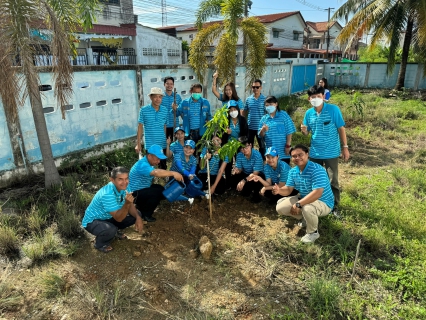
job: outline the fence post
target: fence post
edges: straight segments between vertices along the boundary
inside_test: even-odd
[[[414,84],[413,88],[414,90],[418,90],[418,87],[423,74],[423,70],[424,66],[423,64],[417,64],[417,70]]]
[[[367,65],[365,77],[364,82],[364,88],[367,88],[368,86],[369,79],[370,69],[370,65],[372,64],[368,63]]]

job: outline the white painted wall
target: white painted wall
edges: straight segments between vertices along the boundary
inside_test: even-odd
[[[300,15],[292,15],[292,16],[267,24],[267,26],[269,33],[268,42],[273,44],[274,47],[297,48],[302,48],[303,44],[303,34],[305,25]],[[284,31],[280,31],[278,39],[273,37],[273,28],[280,29],[284,29]],[[299,32],[299,38],[297,41],[293,40],[294,32]]]

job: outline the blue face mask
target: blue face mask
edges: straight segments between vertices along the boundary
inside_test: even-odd
[[[192,93],[192,98],[195,100],[199,100],[201,98],[202,94],[200,93]]]
[[[268,113],[269,114],[273,113],[274,111],[275,113],[276,107],[274,106],[266,106],[265,108]]]

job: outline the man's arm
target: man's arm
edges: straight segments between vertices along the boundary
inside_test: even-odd
[[[290,195],[294,189],[294,187],[285,185],[281,186],[281,182],[280,185],[275,184],[272,189],[272,193],[275,195],[280,194],[278,195],[286,196]]]
[[[166,177],[172,177],[176,180],[181,181],[183,181],[183,178],[181,174],[177,172],[160,169],[155,169],[151,171],[150,175],[152,176],[161,178]]]
[[[305,196],[305,197],[298,201],[302,206],[309,204],[317,200],[322,196],[324,189],[325,188],[320,188],[312,190],[308,195]]]
[[[144,131],[143,124],[139,123],[138,122],[137,139],[136,145],[135,149],[136,153],[140,153],[141,151],[141,140],[144,135]]]
[[[141,234],[143,230],[143,224],[144,226],[142,219],[138,213],[138,212],[133,202],[129,209],[129,214],[133,216],[136,220],[135,225],[137,231]]]
[[[130,211],[130,209],[133,204],[134,198],[132,194],[126,192],[125,201],[124,205],[118,210],[114,211],[115,212],[110,212],[111,216],[118,222],[120,222],[124,220],[127,215]]]
[[[343,125],[342,127],[338,128],[338,131],[341,143],[342,143],[342,156],[344,161],[346,161],[348,160],[350,156],[347,143],[347,140],[345,128]]]

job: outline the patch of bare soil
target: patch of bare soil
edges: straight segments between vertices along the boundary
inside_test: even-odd
[[[269,319],[275,314],[285,314],[288,306],[297,311],[297,300],[304,297],[304,286],[300,286],[300,268],[274,249],[274,244],[297,241],[296,235],[301,236],[304,232],[297,226],[289,226],[287,220],[278,218],[274,206],[265,201],[255,205],[244,198],[231,193],[214,200],[213,220],[209,219],[208,201],[199,199],[191,206],[186,202],[170,203],[163,201],[155,214],[157,222],[146,224],[143,235],[139,235],[132,227],[125,230],[130,239],[112,242],[114,250],[106,254],[93,248],[92,236],[88,234],[80,241],[81,247],[76,254],[68,259],[58,260],[37,267],[17,269],[11,276],[24,299],[20,307],[3,315],[7,319],[152,319]],[[63,294],[52,299],[44,298],[42,285],[37,285],[47,273],[59,275],[66,283]],[[208,260],[199,253],[199,241],[205,235],[213,245],[213,250]]]

